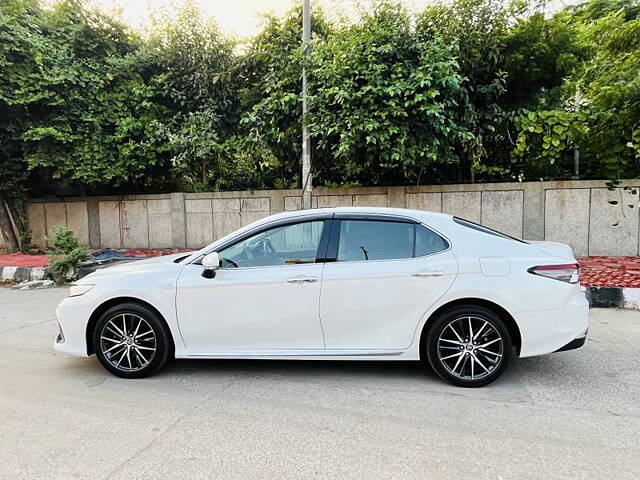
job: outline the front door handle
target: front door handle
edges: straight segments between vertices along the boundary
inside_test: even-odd
[[[297,284],[302,283],[313,283],[318,281],[318,277],[295,276],[286,280],[287,283]]]
[[[424,270],[426,271],[421,271],[412,273],[411,275],[415,277],[421,278],[428,277],[438,277],[442,276],[446,273],[445,272],[441,270]]]

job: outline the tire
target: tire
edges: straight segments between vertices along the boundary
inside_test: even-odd
[[[134,303],[124,303],[115,306],[106,311],[99,319],[93,333],[93,339],[97,358],[105,369],[117,376],[124,378],[141,378],[149,376],[161,368],[172,357],[173,349],[170,335],[161,318],[150,309],[142,305]]]
[[[432,368],[441,378],[454,385],[464,387],[479,387],[493,382],[506,370],[512,355],[512,340],[504,321],[492,311],[479,306],[470,305],[455,307],[440,314],[429,329],[423,353]],[[469,327],[474,334],[469,336]]]

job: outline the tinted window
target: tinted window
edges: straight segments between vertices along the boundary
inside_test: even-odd
[[[341,224],[338,254],[338,261],[350,261],[396,259],[409,258],[413,256],[414,236],[414,225],[410,223],[389,222],[381,221],[347,220],[343,220]]]
[[[444,239],[434,232],[420,225],[416,225],[416,239],[415,256],[417,257],[432,254],[447,249],[448,245]]]
[[[522,243],[529,243],[522,240],[497,231],[481,225],[457,217],[453,217],[454,222],[471,229],[487,234],[499,237],[501,238],[513,240]]]
[[[259,233],[219,252],[222,268],[266,266],[305,263],[311,263],[315,262],[318,246],[320,242],[324,221],[316,221],[295,224],[278,227]]]

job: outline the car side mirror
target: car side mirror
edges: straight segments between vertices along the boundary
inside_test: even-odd
[[[202,274],[203,278],[215,278],[216,274],[216,270],[220,268],[220,260],[218,252],[211,252],[205,256],[202,260],[202,264],[204,268]]]

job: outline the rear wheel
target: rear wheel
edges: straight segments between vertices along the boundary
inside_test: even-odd
[[[512,354],[512,341],[504,321],[492,311],[481,307],[471,305],[456,307],[441,314],[429,330],[424,352],[431,366],[440,377],[457,386],[474,387],[485,385],[497,379],[507,367]]]
[[[105,369],[118,376],[125,378],[141,378],[152,374],[164,365],[171,356],[171,344],[168,332],[160,318],[151,310],[141,305],[133,303],[125,303],[111,308],[102,315],[96,325],[94,332],[94,343],[97,357]]]

